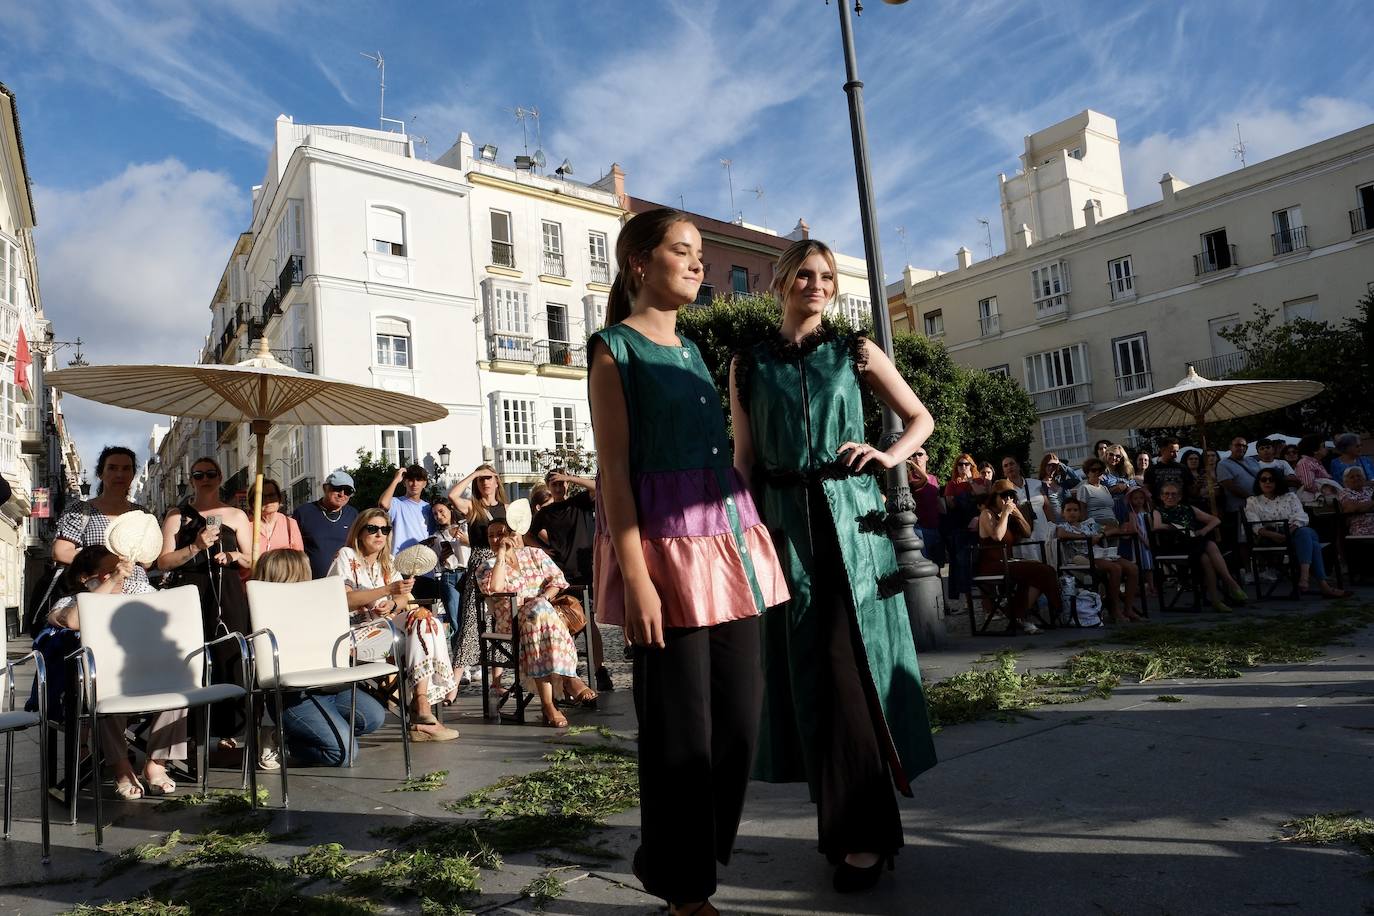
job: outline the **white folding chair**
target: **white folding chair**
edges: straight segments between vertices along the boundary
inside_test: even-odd
[[[3,809],[5,841],[9,839],[12,825],[13,768],[14,740],[15,732],[37,726],[39,730],[40,805],[43,864],[50,862],[50,834],[47,747],[48,743],[46,667],[42,655],[34,651],[20,658],[6,662],[4,672],[9,700],[7,710],[0,706],[0,732],[6,733],[5,780]],[[15,668],[29,661],[34,662],[38,712],[30,712],[16,707]]]
[[[344,736],[347,766],[353,766],[353,730],[356,720],[356,694],[359,681],[396,675],[400,683],[399,711],[406,778],[412,775],[406,707],[408,693],[400,633],[390,620],[374,621],[350,627],[346,593],[342,578],[334,576],[296,583],[249,582],[247,588],[251,622],[255,632],[251,634],[253,670],[257,688],[273,691],[276,743],[281,752],[282,807],[287,807],[287,751],[282,728],[282,690],[298,691],[351,684],[349,734]],[[391,655],[398,663],[356,661],[358,630],[377,626],[382,622],[391,630]],[[270,673],[259,668],[257,659],[269,655],[272,663]]]
[[[243,697],[251,723],[251,692],[233,683],[211,684],[211,647],[225,641],[237,641],[244,672],[251,672],[248,646],[242,634],[232,633],[204,642],[199,592],[193,585],[136,595],[83,593],[77,596],[82,648],[71,656],[80,669],[82,684],[78,714],[90,716],[96,849],[102,845],[100,716],[139,715],[180,709],[203,708],[204,729],[200,740],[202,792],[208,792],[210,724],[208,707],[213,703]],[[250,784],[251,803],[256,806],[256,739],[251,727],[247,733],[243,779]],[[80,785],[79,774],[72,773],[71,785]]]

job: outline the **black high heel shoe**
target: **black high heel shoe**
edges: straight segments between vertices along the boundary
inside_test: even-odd
[[[879,880],[885,864],[889,872],[895,868],[894,855],[888,854],[880,857],[872,866],[864,868],[857,867],[841,860],[837,866],[833,879],[834,891],[841,893],[852,893],[871,889]]]

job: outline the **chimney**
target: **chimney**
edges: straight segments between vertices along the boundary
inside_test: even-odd
[[[960,270],[968,269],[972,263],[972,252],[965,246],[961,246],[956,253],[956,261]]]
[[[1033,234],[1031,228],[1023,222],[1013,235],[1013,241],[1014,247],[1022,249],[1027,249],[1033,245]]]
[[[801,241],[809,238],[809,225],[805,222],[804,218],[800,218],[794,228],[785,238],[792,241]]]
[[[618,163],[613,163],[609,172],[598,181],[593,183],[592,186],[611,193],[615,196],[622,210],[628,210],[629,199],[625,187],[625,173]]]
[[[1172,173],[1167,172],[1161,177],[1160,182],[1162,193],[1162,200],[1167,203],[1172,201],[1178,192],[1190,186],[1188,183],[1174,176]]]
[[[1084,203],[1083,209],[1084,221],[1084,225],[1090,228],[1096,225],[1098,217],[1098,212],[1097,201],[1090,199]]]

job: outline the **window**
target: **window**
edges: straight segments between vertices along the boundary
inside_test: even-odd
[[[6,238],[0,236],[0,302],[17,305],[18,272],[19,264],[19,249]]]
[[[305,441],[304,428],[296,427],[291,430],[287,454],[288,480],[295,480],[304,474],[305,458]]]
[[[697,306],[705,307],[711,305],[715,295],[715,288],[712,284],[702,283],[697,296],[693,304]]]
[[[926,313],[924,317],[924,326],[926,335],[932,337],[944,336],[944,327],[942,311],[941,308],[933,311]]]
[[[554,404],[553,409],[553,422],[554,448],[561,450],[574,450],[578,445],[576,414],[575,406],[571,404]]]
[[[1002,364],[1000,365],[988,368],[984,371],[990,375],[995,375],[1005,377],[1010,377],[1009,364]]]
[[[588,335],[602,328],[605,322],[605,312],[607,300],[604,296],[594,295],[588,295],[583,299],[584,313],[584,326]]]
[[[384,427],[379,430],[380,436],[380,448],[382,460],[398,467],[406,467],[415,462],[414,431],[407,427]]]
[[[411,368],[411,337],[408,323],[400,319],[383,317],[377,319],[376,344],[376,365],[400,368]]]
[[[1069,290],[1068,266],[1066,262],[1061,261],[1043,265],[1032,270],[1033,297],[1037,319],[1064,314],[1067,308],[1067,294]]]
[[[590,280],[597,283],[610,284],[610,272],[607,237],[606,233],[592,230],[588,235],[589,241]]]
[[[371,251],[380,254],[401,257],[406,255],[404,216],[400,211],[386,207],[374,206],[369,208],[369,231],[371,242]],[[284,257],[279,263],[284,262]]]
[[[871,318],[871,304],[869,298],[845,294],[839,297],[836,304],[836,311],[840,314],[855,328],[864,327]]]
[[[1300,207],[1296,206],[1272,212],[1274,232],[1272,238],[1272,248],[1275,256],[1306,248],[1307,247],[1306,228],[1303,221]]]
[[[547,355],[549,364],[564,366],[572,365],[568,311],[564,304],[548,303],[546,307],[547,346],[548,350]]]
[[[1068,152],[1069,157],[1078,160],[1082,160],[1084,157],[1083,149],[1080,147],[1075,147]]]
[[[1153,391],[1148,352],[1147,337],[1145,333],[1113,339],[1113,354],[1117,393],[1118,397],[1127,399]]]
[[[980,335],[985,336],[1000,334],[1000,320],[997,297],[991,297],[979,300],[978,311],[980,326]]]
[[[504,448],[531,448],[534,444],[534,403],[528,400],[502,397],[500,401],[500,421],[502,438],[501,443]]]
[[[1109,282],[1109,292],[1112,300],[1133,297],[1135,293],[1132,260],[1129,255],[1108,262]]]
[[[1027,356],[1024,361],[1026,386],[1037,409],[1048,410],[1089,402],[1091,393],[1089,362],[1086,345],[1081,343]]]
[[[1282,305],[1284,323],[1289,323],[1298,319],[1309,321],[1318,321],[1318,296],[1310,296],[1293,300],[1284,301]]]
[[[1357,207],[1349,213],[1352,234],[1357,234],[1374,228],[1374,182],[1357,188]]]
[[[1086,455],[1087,439],[1084,416],[1082,412],[1043,418],[1040,423],[1044,450],[1056,452],[1063,462],[1075,461]]]
[[[1236,346],[1223,337],[1223,333],[1239,323],[1239,313],[1231,314],[1208,320],[1209,337],[1212,355],[1218,356],[1236,352]]]
[[[543,266],[542,273],[546,275],[561,277],[565,276],[562,240],[562,231],[560,223],[549,221],[542,221]]]
[[[1195,273],[1199,275],[1231,268],[1235,264],[1234,247],[1228,243],[1226,230],[1224,228],[1205,233],[1201,236],[1202,252],[1195,257]]]
[[[746,268],[738,266],[731,266],[730,279],[732,292],[737,295],[746,295],[750,292],[749,285],[749,276]]]
[[[489,333],[496,333],[529,336],[528,295],[523,289],[493,284],[489,288],[490,310]]]
[[[276,264],[279,271],[285,267],[292,256],[303,254],[304,250],[303,225],[303,200],[293,199],[287,201],[286,209],[276,227]],[[372,209],[391,216],[381,217],[382,221],[388,223],[396,232],[397,241],[404,242],[400,232],[401,216],[396,211]],[[377,221],[378,217],[372,216],[372,226],[371,230],[374,241],[380,237],[376,234],[378,225]],[[240,297],[231,293],[233,301],[240,301]],[[381,253],[394,253],[389,250]]]
[[[514,268],[515,264],[511,216],[508,212],[497,210],[490,210],[492,249],[492,265]]]

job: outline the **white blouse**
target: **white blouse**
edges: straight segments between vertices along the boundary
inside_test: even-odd
[[[1245,515],[1250,523],[1288,521],[1291,527],[1300,527],[1308,525],[1309,520],[1297,493],[1291,490],[1278,497],[1271,498],[1260,495],[1251,496],[1246,500]]]

